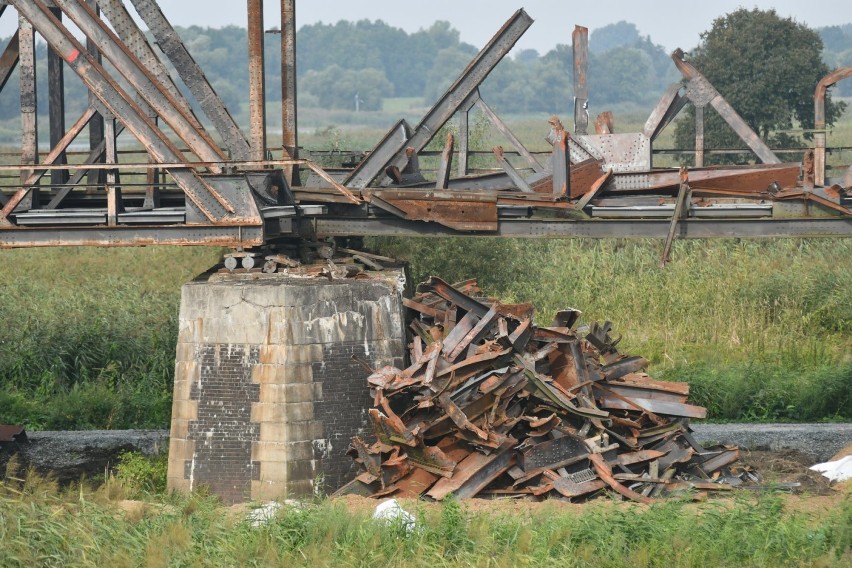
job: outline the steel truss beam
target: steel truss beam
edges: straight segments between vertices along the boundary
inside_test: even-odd
[[[264,240],[263,227],[192,225],[167,225],[163,226],[73,227],[38,229],[21,228],[0,232],[0,248],[19,248],[65,246],[92,246],[105,247],[167,245],[194,245],[248,248],[261,245]]]
[[[586,221],[529,219],[500,219],[497,231],[490,233],[473,233],[456,231],[434,223],[388,218],[343,219],[339,218],[319,217],[309,221],[317,236],[323,238],[328,237],[357,235],[372,236],[412,236],[435,237],[460,236],[491,236],[523,238],[667,238],[671,223],[670,219],[653,220],[645,219],[598,219]],[[713,238],[852,237],[852,218],[839,217],[822,219],[764,219],[758,220],[736,219],[691,219],[678,221],[675,237],[679,239]]]
[[[35,26],[53,49],[57,51],[113,116],[118,117],[146,148],[153,159],[160,163],[179,163],[188,161],[169,138],[158,128],[128,92],[112,78],[95,57],[91,56],[68,29],[63,26],[41,0],[15,0],[13,4],[24,19]],[[150,74],[140,72],[138,60],[120,48],[118,38],[111,33],[88,6],[71,0],[59,0],[101,50],[105,50],[130,81],[139,81],[138,86],[146,92],[149,102],[163,105],[163,112],[178,124],[185,126],[190,123],[178,110],[162,85],[157,88]],[[261,220],[255,207],[240,212],[212,185],[192,171],[181,168],[170,168],[169,172],[195,206],[208,221],[237,224],[260,224]],[[8,225],[8,216],[30,191],[30,187],[22,187],[2,210],[2,219]],[[222,153],[209,154],[211,158],[221,159]],[[188,134],[183,129],[178,129],[179,134]],[[189,135],[193,128],[189,125]]]
[[[522,8],[512,16],[479,53],[425,116],[408,139],[391,147],[391,152],[393,156],[389,161],[385,160],[385,153],[372,152],[343,183],[349,187],[365,188],[389,166],[396,167],[402,170],[408,162],[407,149],[412,148],[417,154],[426,146],[445,123],[461,108],[466,108],[466,102],[476,91],[479,86],[495,67],[511,49],[533,22],[531,17]]]
[[[192,57],[174,29],[165,17],[155,0],[130,0],[138,13],[156,39],[160,48],[169,59],[184,82],[223,139],[225,145],[234,160],[248,160],[251,156],[249,143],[220,98],[211,86],[204,73]]]

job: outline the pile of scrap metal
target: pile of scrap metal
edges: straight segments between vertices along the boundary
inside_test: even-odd
[[[389,268],[399,268],[403,263],[396,259],[353,249],[337,246],[333,243],[304,241],[293,243],[279,243],[273,247],[251,251],[238,251],[224,255],[223,266],[217,272],[222,273],[251,273],[280,274],[298,278],[324,277],[331,280],[364,277],[368,271],[379,272]]]
[[[510,305],[476,299],[480,291],[472,280],[453,287],[437,278],[419,286],[414,298],[404,303],[418,316],[410,323],[415,335],[410,346],[411,366],[404,370],[384,366],[366,379],[376,400],[369,415],[377,441],[371,444],[356,436],[349,452],[364,471],[335,495],[422,497],[439,501],[452,494],[458,498],[507,496],[583,500],[612,490],[629,499],[647,503],[651,498],[690,490],[701,496],[713,491],[725,491],[753,474],[735,470],[740,451],[734,447],[703,448],[690,433],[689,419],[706,417],[706,409],[686,403],[690,387],[685,383],[656,381],[644,373],[648,360],[619,353],[608,324],[574,328],[580,312],[572,309],[558,312],[551,327],[533,325],[533,308],[530,304]]]

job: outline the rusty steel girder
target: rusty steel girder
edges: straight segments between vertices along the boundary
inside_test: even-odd
[[[841,67],[831,72],[819,81],[815,90],[814,101],[815,115],[814,132],[815,152],[815,184],[824,185],[826,180],[825,176],[826,162],[826,135],[825,100],[827,89],[838,82],[852,76],[852,67]],[[852,165],[844,178],[844,187],[852,187]]]

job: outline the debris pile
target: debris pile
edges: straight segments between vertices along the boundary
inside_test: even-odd
[[[224,255],[223,267],[218,270],[219,274],[235,273],[239,274],[250,273],[282,274],[296,278],[311,278],[324,277],[330,280],[337,280],[349,278],[365,278],[370,271],[379,272],[389,268],[399,267],[401,263],[395,259],[358,250],[334,246],[327,242],[300,242],[296,245],[279,243],[268,250],[237,251]]]
[[[353,438],[350,453],[363,471],[336,495],[423,497],[438,501],[452,494],[458,498],[506,496],[548,497],[578,501],[612,490],[627,498],[647,503],[652,497],[688,490],[704,493],[729,489],[750,473],[733,474],[730,467],[740,458],[737,447],[703,448],[690,433],[689,419],[706,417],[705,408],[687,404],[689,388],[686,383],[657,381],[644,373],[649,361],[619,353],[610,332],[611,323],[575,328],[580,311],[570,309],[558,312],[551,327],[533,325],[533,308],[530,304],[508,305],[476,298],[482,293],[473,280],[452,287],[436,277],[419,286],[416,295],[404,304],[417,315],[410,324],[415,336],[410,345],[411,366],[404,370],[384,366],[367,378],[375,401],[369,415],[377,441],[371,445],[359,437]]]

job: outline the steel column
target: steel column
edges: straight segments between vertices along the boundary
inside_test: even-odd
[[[296,11],[295,0],[281,0],[281,69],[282,91],[282,144],[285,158],[298,159],[297,90],[296,79],[297,75],[296,60]],[[289,171],[291,186],[300,186],[299,171],[298,167],[291,167]]]
[[[97,162],[101,160],[105,149],[104,134],[105,123],[104,118],[98,111],[89,123],[89,138],[90,158],[93,154],[95,158],[91,163]],[[91,187],[100,187],[105,181],[105,172],[102,170],[91,170],[88,174],[87,184]],[[102,61],[100,53],[94,43],[90,38],[86,38],[86,46],[87,52],[99,65]],[[99,106],[99,102],[96,96],[90,90],[88,94],[89,101],[89,105],[97,110]],[[85,0],[89,6],[99,13],[99,5],[97,0]],[[57,207],[61,200],[54,197],[50,204],[56,202]],[[70,187],[66,190],[59,190],[66,195],[70,191]]]
[[[248,25],[249,83],[250,142],[251,150],[251,159],[258,161],[264,160],[266,156],[266,123],[265,100],[264,22],[263,17],[263,0],[247,0]]]
[[[48,97],[49,131],[50,144],[52,148],[56,147],[65,134],[65,108],[63,60],[52,49],[48,49],[47,59],[48,67]],[[68,181],[68,172],[64,170],[52,170],[51,175],[51,185],[56,186],[62,185]],[[66,153],[62,151],[55,159],[54,164],[63,164],[67,163]],[[53,15],[61,21],[63,12],[58,8],[50,8]]]
[[[107,205],[107,222],[109,226],[117,226],[118,213],[124,212],[121,202],[121,193],[120,189],[117,185],[118,180],[116,170],[107,170],[106,177]],[[105,127],[105,137],[106,145],[105,160],[107,164],[117,164],[116,140],[117,136],[115,119],[106,120]]]
[[[574,110],[575,134],[587,135],[589,121],[587,76],[588,62],[588,28],[576,25],[572,35],[574,102]]]
[[[694,166],[697,168],[704,167],[705,149],[705,140],[704,129],[705,123],[703,106],[695,106],[695,162]]]
[[[21,164],[36,164],[38,159],[37,88],[35,58],[35,39],[33,26],[19,13],[19,60],[21,119],[22,123]],[[26,199],[20,199],[19,204],[22,209],[27,209],[38,206],[38,187],[33,187],[32,191],[26,194]],[[22,185],[33,174],[33,170],[21,170],[21,181]]]

